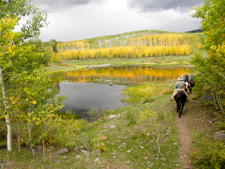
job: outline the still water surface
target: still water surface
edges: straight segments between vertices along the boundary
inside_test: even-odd
[[[67,95],[67,99],[63,101],[64,107],[61,111],[64,112],[67,110],[71,110],[74,113],[82,115],[80,116],[85,116],[83,112],[86,112],[94,108],[107,110],[112,109],[119,108],[125,104],[121,101],[123,97],[120,90],[126,88],[125,84],[140,84],[146,82],[162,82],[164,81],[178,78],[182,74],[191,72],[191,68],[187,68],[179,67],[181,68],[167,67],[154,67],[134,66],[114,67],[98,67],[89,69],[67,72],[62,72],[54,74],[53,79],[55,82],[59,82],[60,92],[59,90],[59,95]]]

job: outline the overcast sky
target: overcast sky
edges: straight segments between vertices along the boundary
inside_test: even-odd
[[[189,10],[192,7],[201,4],[202,0],[34,0],[34,4],[42,11],[46,11],[48,14],[48,19],[49,25],[45,28],[43,28],[40,38],[43,41],[49,41],[50,39],[54,39],[58,41],[70,41],[83,39],[101,36],[118,34],[127,32],[143,30],[160,30],[178,32],[183,32],[200,28],[200,20],[190,16],[194,11]]]

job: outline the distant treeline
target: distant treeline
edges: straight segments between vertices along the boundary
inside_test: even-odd
[[[92,58],[134,58],[149,57],[153,56],[155,57],[166,56],[173,55],[171,56],[182,55],[188,55],[199,47],[200,47],[203,42],[204,37],[200,34],[189,34],[183,33],[183,34],[163,32],[161,31],[141,31],[143,32],[127,33],[123,34],[114,36],[106,36],[97,38],[82,40],[67,42],[62,42],[57,44],[57,50],[59,56],[66,60],[70,60]]]

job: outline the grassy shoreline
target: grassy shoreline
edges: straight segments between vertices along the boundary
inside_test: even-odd
[[[146,58],[126,59],[122,58],[108,59],[92,59],[82,60],[66,61],[62,63],[52,63],[48,68],[50,72],[67,71],[71,71],[76,70],[85,69],[92,65],[100,65],[109,64],[115,66],[125,66],[132,65],[153,66],[157,67],[162,66],[188,66],[192,66],[191,63],[191,57],[193,56],[167,56],[165,57],[152,57]]]

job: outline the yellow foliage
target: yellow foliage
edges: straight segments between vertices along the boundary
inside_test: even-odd
[[[137,46],[117,47],[106,48],[92,49],[84,49],[65,51],[61,52],[60,54],[67,60],[83,59],[90,58],[134,58],[149,57],[153,57],[151,56],[157,57],[173,55],[175,56],[178,55],[189,55],[191,51],[191,49],[190,45],[181,45],[179,46],[151,46],[153,47],[147,46]]]
[[[35,105],[36,103],[37,105],[37,101],[34,100],[30,102]]]
[[[89,49],[89,43],[85,40],[76,41],[61,43],[58,44],[58,51],[60,51],[60,55],[67,60],[71,60],[91,58],[133,58],[150,57],[154,56],[157,57],[173,55],[173,56],[180,55],[189,55],[192,47],[196,48],[201,46],[200,40],[198,36],[191,35],[187,34],[157,34],[155,35],[143,36],[135,38],[131,38],[127,40],[128,46],[124,46],[116,47],[117,45],[107,48],[100,48]]]

